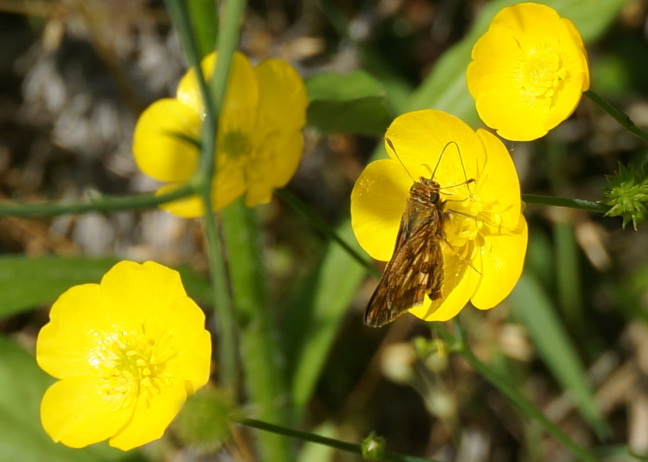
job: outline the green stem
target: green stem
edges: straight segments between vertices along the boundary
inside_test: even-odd
[[[0,202],[0,215],[20,217],[37,217],[67,214],[82,214],[96,212],[106,212],[126,210],[140,208],[148,208],[192,195],[196,193],[197,188],[190,182],[177,189],[161,195],[147,194],[124,196],[101,196],[91,197],[89,202],[77,203],[69,203],[58,201],[50,201],[38,203],[6,202]]]
[[[522,200],[529,204],[535,204],[560,207],[564,207],[590,211],[590,212],[605,213],[609,211],[611,207],[599,203],[580,199],[575,199],[559,197],[530,194],[522,194]]]
[[[648,132],[647,132],[640,128],[631,120],[629,116],[601,97],[589,89],[584,94],[592,101],[617,121],[627,130],[632,134],[645,141],[648,141]]]
[[[357,251],[353,248],[333,229],[318,215],[310,210],[305,204],[289,191],[285,189],[277,189],[274,194],[287,204],[294,210],[308,220],[314,228],[320,231],[327,237],[335,242],[372,275],[377,278],[382,277],[380,273],[373,265],[370,261],[365,258]]]
[[[285,362],[279,347],[277,333],[274,325],[273,312],[268,296],[267,281],[263,263],[263,253],[255,210],[245,207],[242,198],[223,210],[223,233],[227,247],[233,297],[236,309],[240,341],[240,353],[247,393],[254,406],[256,416],[265,420],[271,420],[284,424],[288,421],[289,395],[282,366]],[[261,434],[258,447],[262,460],[281,462],[294,459],[288,440],[273,434]]]
[[[212,103],[212,98],[200,65],[200,52],[186,3],[182,0],[167,0],[167,5],[182,38],[188,61],[196,71],[197,81],[204,102],[204,115],[202,131],[200,164],[197,173],[198,191],[203,203],[205,212],[204,225],[206,245],[208,252],[210,273],[213,292],[214,308],[217,320],[219,345],[218,351],[220,384],[234,394],[238,388],[236,363],[237,353],[236,325],[233,305],[230,296],[224,255],[213,214],[212,184],[215,163],[218,120],[218,106]],[[234,21],[229,23],[225,22],[221,28],[219,38],[233,36],[238,37],[240,21]],[[218,88],[214,90],[218,95],[225,94],[228,79],[220,79]],[[221,58],[216,67],[215,73],[223,73],[230,65]],[[233,43],[228,38],[227,43]]]
[[[454,322],[458,334],[456,338],[445,329],[435,324],[437,333],[454,349],[459,352],[466,361],[483,377],[501,392],[520,409],[522,413],[536,421],[550,434],[573,453],[576,457],[585,462],[597,462],[597,458],[580,446],[536,408],[536,407],[514,388],[505,378],[492,371],[489,367],[478,359],[470,349],[465,341],[462,330],[458,322]]]
[[[350,453],[362,455],[362,445],[358,444],[350,443],[310,433],[292,429],[249,418],[241,418],[238,423],[249,427],[293,438],[300,440],[319,444]],[[385,452],[379,460],[395,462],[439,462],[431,459],[426,459],[389,452]]]

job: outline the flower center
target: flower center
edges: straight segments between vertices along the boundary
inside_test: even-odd
[[[139,400],[147,405],[153,397],[171,384],[171,375],[165,372],[166,364],[174,355],[170,340],[172,335],[167,334],[154,338],[146,334],[143,325],[139,330],[115,332],[108,335],[103,334],[102,340],[91,356],[90,363],[96,366],[103,381],[102,388],[107,398],[113,400],[117,409],[134,405]]]
[[[231,131],[224,134],[223,138],[220,144],[220,149],[228,159],[239,159],[249,154],[250,147],[249,138],[243,133],[239,131]]]
[[[547,110],[551,108],[556,96],[566,77],[567,71],[562,62],[560,55],[550,48],[530,50],[527,54],[526,59],[521,62],[518,67],[515,79],[522,95],[530,106]]]
[[[475,241],[479,246],[480,236],[503,233],[501,226],[503,220],[500,214],[493,212],[502,208],[496,203],[483,202],[477,194],[471,194],[459,201],[447,202],[450,213],[450,219],[446,229],[446,236],[454,248],[460,249]]]

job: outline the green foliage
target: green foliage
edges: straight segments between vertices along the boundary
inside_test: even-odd
[[[338,133],[350,133],[379,135],[384,133],[391,120],[385,104],[385,91],[379,82],[363,71],[355,71],[348,74],[321,73],[305,81],[310,103],[307,112],[308,124],[325,134]]]
[[[527,328],[538,353],[560,383],[563,390],[567,391],[583,416],[601,436],[610,433],[607,426],[596,406],[592,390],[587,381],[585,371],[576,351],[575,347],[567,334],[561,321],[556,314],[550,299],[534,277],[527,273],[522,276],[510,297],[510,302],[513,308],[513,312]]]
[[[94,462],[127,461],[132,462],[143,460],[134,453],[127,454],[121,451],[110,448],[105,444],[98,445],[85,449],[73,449],[54,443],[41,427],[39,415],[39,404],[44,391],[53,381],[37,366],[33,356],[7,338],[0,336],[0,416],[0,458],[4,461],[39,462],[45,461],[58,462]]]
[[[0,292],[2,296],[0,300],[0,317],[4,317],[39,306],[52,303],[58,296],[73,285],[85,283],[98,283],[105,272],[119,260],[112,257],[100,259],[80,258],[72,258],[68,259],[55,257],[29,258],[21,257],[5,257],[0,259]]]
[[[50,304],[66,290],[75,285],[87,283],[98,283],[102,277],[119,259],[113,257],[99,258],[80,257],[68,258],[51,256],[38,258],[16,257],[4,257],[0,259],[0,318],[5,317],[40,306]],[[190,295],[199,302],[206,303],[210,300],[211,289],[205,279],[193,271],[187,268],[179,268],[184,285]]]

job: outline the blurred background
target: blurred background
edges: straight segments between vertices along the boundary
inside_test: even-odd
[[[337,281],[320,282],[315,278],[336,247],[281,199],[259,208],[275,320],[280,332],[290,383],[303,391],[294,426],[356,443],[373,430],[387,439],[389,450],[446,461],[570,461],[575,457],[523,415],[497,390],[456,355],[446,353],[430,326],[407,315],[382,330],[363,327],[362,313],[377,281],[355,263],[335,263],[342,277],[351,281],[336,294]],[[531,228],[526,273],[513,294],[501,306],[483,313],[467,307],[459,317],[469,343],[479,358],[505,377],[575,440],[607,461],[634,460],[627,449],[648,456],[648,233],[646,225],[621,227],[621,219],[572,210],[528,205],[525,214]],[[186,66],[179,40],[162,2],[137,0],[0,1],[0,200],[84,202],[94,195],[124,195],[156,190],[157,184],[138,171],[131,155],[132,132],[139,113],[157,98],[173,95]],[[364,70],[363,83],[371,112],[353,120],[311,106],[303,160],[287,190],[333,227],[342,231],[349,216],[349,195],[354,181],[377,148],[388,124],[399,112],[426,107],[446,110],[479,127],[471,100],[461,83],[472,45],[495,12],[509,2],[477,0],[308,0],[249,1],[239,48],[255,62],[272,57],[288,60],[308,82],[325,73],[346,74]],[[209,313],[206,258],[200,220],[182,220],[157,210],[33,218],[0,216],[0,444],[0,460],[125,460],[122,453],[70,451],[52,444],[41,431],[37,415],[39,394],[48,382],[34,366],[31,354],[38,329],[46,322],[49,304],[66,288],[78,282],[96,282],[116,259],[153,260],[185,270],[190,291]],[[524,193],[553,195],[599,201],[619,163],[644,166],[647,147],[584,97],[575,114],[546,137],[533,143],[507,143],[517,165]],[[590,60],[593,90],[625,111],[641,127],[648,127],[648,2],[641,0],[544,1],[575,22],[585,39]],[[172,437],[126,460],[254,460],[253,451],[199,451],[175,444]],[[332,306],[326,333],[314,352],[304,353],[303,323],[319,328],[303,297],[317,292],[322,310]],[[302,461],[353,461],[360,457],[306,445],[297,453]],[[295,379],[300,371],[310,377],[303,389]],[[309,85],[311,101],[328,102]]]

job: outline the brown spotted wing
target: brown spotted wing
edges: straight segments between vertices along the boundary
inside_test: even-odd
[[[440,185],[432,179],[422,177],[411,186],[409,199],[402,217],[393,255],[387,265],[383,276],[369,302],[364,317],[365,324],[372,327],[380,327],[392,321],[408,310],[422,304],[426,295],[433,301],[443,296],[442,289],[444,274],[441,242],[445,240],[444,231],[444,222],[446,218],[445,202],[440,199],[439,191]]]

